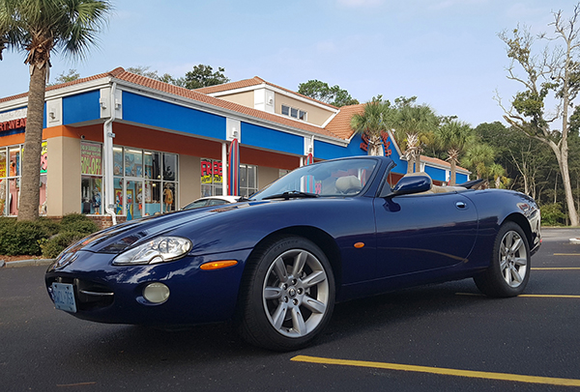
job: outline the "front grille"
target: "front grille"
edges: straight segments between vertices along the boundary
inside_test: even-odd
[[[62,277],[56,277],[49,282],[49,286],[54,282],[61,283],[72,284],[74,288],[76,304],[79,311],[92,310],[109,306],[114,302],[114,292],[104,285],[90,281],[76,278]]]

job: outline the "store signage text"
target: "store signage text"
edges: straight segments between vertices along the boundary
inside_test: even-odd
[[[16,129],[25,128],[26,126],[26,118],[21,118],[17,119],[3,122],[0,122],[0,131],[7,131]]]
[[[220,183],[222,182],[222,174],[223,176],[222,167],[222,163],[219,161],[201,160],[201,179],[203,184]]]
[[[388,140],[389,136],[387,132],[382,132],[381,134],[381,138],[383,143],[384,149],[384,155],[388,157],[392,154],[392,150],[389,148],[391,144],[392,143]],[[361,150],[362,150],[366,152],[368,151],[369,139],[370,139],[367,133],[363,133],[361,137],[362,141],[360,145]]]
[[[81,143],[81,174],[94,175],[100,176],[102,174],[101,145],[92,143]]]

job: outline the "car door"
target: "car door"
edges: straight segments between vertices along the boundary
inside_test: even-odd
[[[475,242],[478,225],[477,212],[474,204],[460,193],[451,193],[410,195],[387,198],[376,198],[374,204],[377,237],[377,269],[378,277],[388,277],[444,268],[466,262]]]

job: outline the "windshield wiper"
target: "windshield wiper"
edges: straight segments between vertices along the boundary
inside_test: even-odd
[[[298,191],[294,190],[296,191],[288,191],[278,194],[276,194],[268,196],[262,198],[262,200],[275,199],[282,198],[286,200],[288,200],[291,198],[318,198],[319,196],[318,194]]]

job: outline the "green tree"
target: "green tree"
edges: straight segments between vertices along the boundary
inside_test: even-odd
[[[461,159],[462,165],[477,173],[477,180],[482,178],[487,179],[489,168],[494,162],[495,153],[493,148],[486,144],[472,144],[466,151],[465,156]]]
[[[440,148],[446,151],[448,156],[446,160],[450,162],[450,185],[456,185],[456,167],[461,155],[463,154],[473,137],[473,131],[470,126],[471,125],[455,120],[451,121],[445,121],[445,123],[435,131],[435,144]]]
[[[62,50],[66,55],[83,57],[89,47],[95,43],[96,34],[106,21],[106,17],[112,7],[108,1],[100,0],[0,0],[0,36],[5,46],[23,50],[26,54],[25,64],[30,66],[30,79],[28,97],[27,120],[22,166],[21,190],[18,220],[34,220],[38,218],[41,146],[46,83],[51,54],[55,50]]]
[[[298,89],[298,93],[334,106],[339,107],[359,104],[359,101],[353,98],[346,89],[342,89],[337,85],[330,87],[327,83],[317,80],[309,80],[308,82],[299,84]]]
[[[163,74],[164,75],[159,76],[157,71],[149,71],[150,67],[148,66],[138,66],[134,67],[130,67],[125,70],[129,72],[163,82],[181,87],[185,87],[186,83],[184,77],[180,77],[176,78],[171,75],[167,73]]]
[[[76,69],[69,69],[67,73],[63,72],[56,77],[54,83],[50,83],[49,85],[56,85],[71,82],[76,80],[80,78],[80,74],[78,73],[77,73]]]
[[[527,194],[540,202],[542,191],[546,187],[553,189],[554,173],[559,171],[553,152],[544,143],[538,143],[513,127],[507,127],[498,121],[493,123],[482,123],[474,129],[479,141],[493,147],[496,153],[496,162],[506,169],[506,176],[514,180],[509,184],[512,188]]]
[[[569,154],[568,137],[574,124],[573,118],[574,112],[574,101],[580,90],[580,64],[575,60],[580,49],[580,27],[577,22],[580,15],[580,3],[575,6],[572,17],[566,22],[563,18],[562,10],[554,13],[554,21],[550,24],[554,29],[554,35],[549,37],[545,33],[539,37],[550,41],[539,55],[535,55],[533,50],[536,40],[529,29],[514,29],[512,33],[502,32],[500,36],[507,46],[507,55],[513,61],[508,71],[508,78],[523,84],[524,91],[517,93],[511,102],[511,107],[504,117],[512,126],[530,137],[547,145],[553,152],[558,162],[564,188],[567,208],[571,224],[576,227],[579,222],[572,191],[569,168]],[[545,106],[548,98],[558,102],[555,111],[546,110]],[[524,72],[524,76],[517,76],[515,67],[517,63]],[[558,126],[556,121],[560,121],[560,130],[552,129]],[[563,46],[555,46],[561,42]]]
[[[187,72],[185,76],[185,87],[189,89],[194,89],[216,85],[227,83],[231,80],[222,73],[225,72],[225,68],[219,67],[217,71],[213,71],[212,67],[208,65],[199,64],[199,65],[194,66],[192,71]]]
[[[429,135],[434,132],[439,125],[439,119],[434,112],[429,106],[424,104],[420,105],[415,104],[416,97],[407,98],[405,97],[400,97],[395,100],[394,110],[391,111],[391,115],[386,118],[387,126],[395,130],[395,136],[400,146],[404,148],[408,164],[407,169],[407,173],[412,173],[420,170],[420,157],[423,143],[432,138]]]
[[[366,135],[368,138],[368,155],[380,155],[380,147],[382,143],[382,133],[387,131],[388,128],[384,119],[390,115],[390,105],[389,101],[383,101],[381,96],[377,96],[365,104],[363,113],[357,113],[352,116],[350,123],[351,128],[357,133]]]

